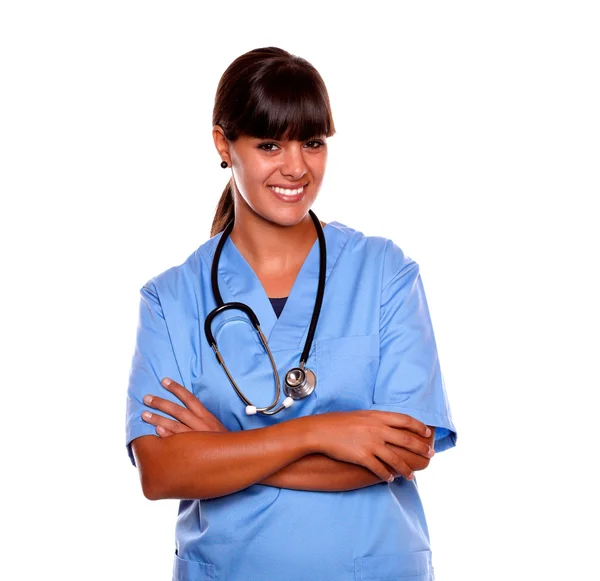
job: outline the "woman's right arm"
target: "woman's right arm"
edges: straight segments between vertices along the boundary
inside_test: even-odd
[[[194,498],[211,498],[236,492],[258,482],[313,451],[307,435],[306,417],[292,420],[264,428],[232,432],[188,432],[175,434],[165,439],[150,435],[143,436],[133,440],[132,447],[139,473],[144,494],[150,500],[169,498],[189,499]]]
[[[418,439],[407,435],[407,429],[426,438],[428,427],[408,415],[379,411],[356,411],[351,412],[335,412],[293,419],[269,427],[235,432],[191,432],[179,433],[163,439],[155,436],[142,436],[132,442],[133,451],[140,474],[144,495],[151,500],[166,498],[211,498],[233,493],[257,483],[308,454],[321,453],[337,460],[362,465],[384,480],[394,476],[387,467],[399,471],[401,460],[386,443],[403,447],[428,457],[429,446]]]

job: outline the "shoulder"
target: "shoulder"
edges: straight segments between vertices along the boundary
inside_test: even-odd
[[[195,288],[199,283],[203,276],[204,271],[210,272],[210,264],[221,233],[207,240],[196,249],[181,263],[156,274],[143,285],[143,289],[157,295],[167,292],[175,295],[182,290]]]
[[[418,271],[418,265],[414,259],[404,252],[397,242],[387,237],[376,235],[366,235],[361,231],[336,221],[329,222],[329,226],[345,238],[344,254],[353,258],[373,264],[377,264],[381,271],[382,283],[384,287],[397,276],[410,271]]]

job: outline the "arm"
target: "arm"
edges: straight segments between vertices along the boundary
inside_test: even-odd
[[[321,454],[310,454],[296,461],[261,481],[260,484],[276,487],[300,490],[327,491],[343,491],[366,487],[384,481],[369,470],[361,466],[338,461]]]
[[[146,436],[133,440],[133,451],[140,475],[145,496],[150,499],[171,498],[210,498],[230,494],[257,483],[307,454],[322,453],[341,461],[362,465],[385,479],[393,480],[396,471],[406,472],[407,467],[388,445],[405,447],[425,457],[431,457],[433,450],[421,440],[429,430],[424,424],[407,415],[383,412],[356,411],[352,412],[338,412],[298,418],[264,428],[235,432],[211,432],[183,431],[164,439]]]
[[[203,432],[193,431],[175,434],[165,439],[147,435],[136,439],[131,444],[140,475],[144,495],[151,500],[166,498],[211,498],[236,492],[258,482],[313,451],[306,436],[310,433],[309,418],[299,418],[265,428],[236,432]]]
[[[303,457],[261,481],[260,484],[289,489],[321,491],[341,491],[352,490],[383,482],[385,481],[369,470],[361,466],[338,461],[321,454],[310,454]],[[402,448],[390,445],[396,454],[406,462],[413,471],[424,470],[431,460]],[[429,426],[433,432],[430,437],[417,437],[432,447],[435,439],[435,427]]]

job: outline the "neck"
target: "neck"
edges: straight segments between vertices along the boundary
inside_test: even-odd
[[[230,238],[236,247],[256,272],[268,274],[284,273],[298,268],[304,261],[318,237],[312,218],[307,214],[298,224],[291,226],[281,226],[265,220],[256,214],[240,213],[236,212],[234,225]]]

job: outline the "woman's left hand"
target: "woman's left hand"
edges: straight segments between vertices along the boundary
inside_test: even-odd
[[[155,426],[157,434],[161,437],[165,438],[177,433],[196,431],[227,432],[227,428],[187,389],[166,377],[162,382],[163,386],[180,400],[185,406],[178,405],[172,401],[148,394],[144,398],[144,403],[148,406],[168,414],[178,421],[160,415],[147,412],[142,413],[143,420]]]

